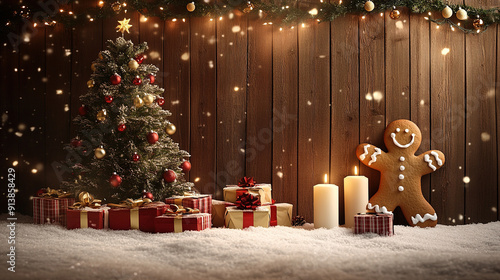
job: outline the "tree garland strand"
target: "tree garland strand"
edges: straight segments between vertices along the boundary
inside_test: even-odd
[[[203,0],[153,0],[148,2],[141,0],[119,0],[95,1],[95,7],[89,8],[84,11],[73,12],[72,9],[78,10],[77,1],[71,0],[47,0],[56,4],[51,6],[42,6],[43,0],[33,4],[12,5],[0,4],[0,33],[5,34],[13,31],[27,29],[26,25],[31,25],[30,28],[43,25],[52,26],[58,23],[70,28],[99,19],[104,19],[131,11],[136,11],[145,17],[157,17],[163,20],[174,20],[192,17],[203,17],[218,18],[236,11],[260,18],[266,23],[273,23],[279,25],[295,25],[310,20],[315,20],[319,22],[330,22],[339,17],[349,14],[363,16],[373,13],[378,13],[406,7],[410,12],[418,14],[429,13],[426,19],[439,25],[448,24],[452,29],[457,28],[466,33],[479,33],[485,31],[489,25],[500,23],[500,7],[487,9],[463,5],[450,4],[441,0],[372,0],[375,8],[368,13],[364,8],[366,0],[353,0],[347,3],[342,3],[342,0],[335,0],[331,3],[318,3],[296,0],[283,0],[279,3],[257,0],[224,0],[217,3],[207,3]],[[468,20],[461,21],[454,17],[447,19],[441,18],[441,11],[448,5],[454,14],[461,8],[468,13]],[[475,18],[483,21],[479,28],[472,25]],[[196,8],[191,12],[187,10],[186,3]],[[436,13],[437,17],[431,17],[432,13]]]

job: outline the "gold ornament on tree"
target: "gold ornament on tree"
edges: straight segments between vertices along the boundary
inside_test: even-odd
[[[146,94],[143,99],[145,104],[147,105],[151,105],[154,102],[155,98],[154,96],[150,94]]]
[[[128,66],[131,70],[135,70],[139,67],[139,63],[134,59],[130,59],[129,64],[128,62]]]
[[[399,10],[395,7],[394,6],[392,11],[391,11],[389,15],[391,19],[395,20],[400,18],[400,14],[401,14]]]
[[[442,16],[445,18],[450,18],[453,14],[453,10],[448,6],[446,6],[442,11]]]
[[[107,114],[107,113],[106,109],[104,109],[100,110],[97,114],[96,119],[97,117],[97,120],[101,121],[101,122],[106,120]]]
[[[473,21],[473,27],[477,30],[481,30],[483,28],[484,24],[483,20],[478,16],[478,18]]]
[[[87,81],[87,85],[89,89],[90,88],[94,87],[95,83],[94,80],[91,79]]]
[[[192,3],[188,3],[186,7],[186,8],[189,12],[193,12],[194,11],[196,7],[194,2],[190,2]]]
[[[96,70],[96,65],[97,64],[93,63],[91,65],[91,69],[94,73]]]
[[[459,9],[456,13],[457,18],[460,20],[467,20],[468,16],[467,13],[464,9],[460,8]]]
[[[106,153],[105,149],[101,146],[97,148],[96,148],[94,152],[96,158],[98,159],[102,159],[106,154]]]
[[[144,105],[144,101],[138,96],[140,95],[136,95],[135,99],[134,100],[134,106],[137,108],[139,108],[143,106]]]
[[[165,130],[167,134],[172,135],[176,132],[176,128],[175,125],[169,122],[166,127]]]
[[[104,58],[102,52],[99,52],[98,57],[100,60],[104,60]]]
[[[373,11],[375,7],[375,4],[371,1],[366,1],[364,5],[364,9],[369,12]]]
[[[111,5],[111,6],[114,12],[115,11],[117,13],[119,13],[121,9],[121,5],[122,6],[120,2],[116,2]]]
[[[249,1],[247,1],[246,6],[243,10],[244,13],[249,13],[256,7]]]

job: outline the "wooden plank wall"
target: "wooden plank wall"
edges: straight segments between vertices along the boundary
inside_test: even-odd
[[[165,88],[165,109],[172,111],[171,121],[178,127],[173,139],[191,153],[192,170],[188,176],[202,193],[211,193],[220,200],[224,185],[236,183],[241,176],[253,176],[259,182],[271,182],[276,201],[294,203],[294,213],[313,221],[313,185],[322,182],[326,173],[330,182],[340,186],[341,223],[343,223],[343,177],[353,174],[354,165],[370,180],[370,196],[378,190],[379,173],[358,163],[354,151],[359,142],[368,142],[383,148],[383,133],[387,123],[400,118],[412,119],[422,129],[423,141],[418,153],[433,149],[442,150],[446,156],[446,167],[422,179],[422,192],[435,208],[442,224],[460,224],[498,220],[500,164],[497,134],[500,129],[499,104],[500,30],[496,25],[481,35],[467,35],[444,26],[438,28],[419,15],[411,14],[402,8],[399,20],[391,20],[388,13],[373,13],[363,18],[351,15],[337,19],[332,23],[307,22],[298,26],[263,25],[261,20],[237,13],[219,18],[190,18],[165,21],[128,12],[133,28],[128,38],[135,43],[146,41],[149,46],[146,62],[159,66],[157,84]],[[9,44],[1,45],[1,54],[2,177],[6,176],[7,168],[17,161],[20,212],[30,214],[30,197],[41,187],[57,187],[58,177],[53,167],[75,158],[60,149],[76,133],[70,120],[78,114],[79,98],[86,90],[91,64],[106,41],[117,36],[114,27],[123,13],[111,19],[99,20],[70,30],[57,26],[40,28],[14,52]],[[456,0],[452,2],[476,5],[494,5],[495,0]],[[96,4],[81,0],[74,8],[82,9]],[[396,223],[405,224],[400,212],[396,212]]]

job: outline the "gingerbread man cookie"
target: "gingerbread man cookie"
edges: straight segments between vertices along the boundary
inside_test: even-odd
[[[418,156],[414,155],[420,145],[422,137],[421,132],[415,123],[408,120],[396,120],[388,125],[384,134],[384,142],[388,150],[387,153],[376,147],[369,144],[362,144],[357,147],[356,153],[358,158],[366,165],[381,172],[380,184],[377,192],[369,201],[366,209],[391,215],[394,209],[399,206],[409,224],[413,226],[426,227],[434,227],[437,223],[437,215],[434,209],[424,198],[421,191],[421,177],[438,169],[444,165],[445,159],[443,152],[435,150],[428,151]]]

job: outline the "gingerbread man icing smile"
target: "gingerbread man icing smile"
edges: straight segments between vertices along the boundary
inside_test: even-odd
[[[356,156],[366,165],[381,172],[381,177],[378,191],[369,201],[366,209],[391,215],[394,209],[399,206],[409,224],[413,226],[430,227],[437,225],[437,215],[434,209],[424,198],[421,191],[421,177],[438,169],[444,165],[445,159],[443,152],[435,150],[428,151],[418,156],[414,156],[420,145],[422,137],[420,130],[415,123],[408,120],[397,120],[388,125],[384,134],[384,142],[388,150],[387,153],[376,147],[369,144],[362,144],[357,147]]]

